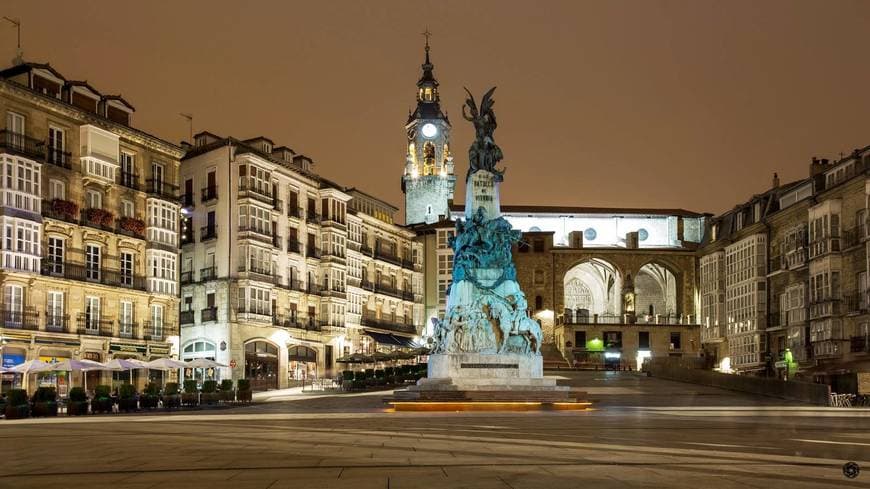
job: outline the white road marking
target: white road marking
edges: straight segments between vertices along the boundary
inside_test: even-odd
[[[808,443],[826,444],[843,445],[866,446],[870,446],[870,443],[845,442],[826,440],[799,439],[791,439],[792,441],[796,441]]]
[[[680,442],[684,444],[703,446],[718,447],[740,448],[757,449],[762,449],[777,450],[781,448],[776,447],[769,447],[746,445],[724,444],[709,443],[695,442]]]

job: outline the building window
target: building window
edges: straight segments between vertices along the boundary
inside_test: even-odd
[[[2,264],[4,268],[24,271],[39,272],[41,229],[39,223],[15,218],[0,216],[0,227],[3,231],[3,239],[0,245],[0,252],[2,252]]]
[[[250,313],[262,315],[271,315],[271,295],[269,290],[253,287],[241,287],[239,290],[239,302],[240,311]]]
[[[23,307],[23,288],[18,285],[6,285],[4,288],[4,311],[5,315],[4,320],[19,323],[22,321]]]
[[[681,350],[681,332],[670,332],[670,350]]]
[[[49,192],[50,190],[50,199],[65,200],[65,184],[63,181],[52,179],[50,182]]]
[[[88,331],[98,331],[101,311],[100,310],[100,298],[92,296],[85,296],[85,326]]]
[[[123,336],[133,336],[133,319],[133,302],[124,300],[120,301],[119,329],[119,333]]]
[[[135,170],[135,155],[125,151],[120,151],[121,184],[127,187],[136,187],[137,176]]]
[[[102,194],[98,191],[88,189],[86,192],[86,202],[88,208],[97,209],[102,209]]]
[[[63,328],[64,324],[63,318],[64,312],[64,296],[63,292],[57,291],[48,291],[47,295],[46,314],[46,328],[56,330]]]
[[[177,255],[169,252],[156,250],[150,250],[148,259],[150,274],[148,279],[149,284],[148,291],[164,294],[175,295],[177,287],[176,274],[176,263]]]
[[[64,130],[54,126],[49,126],[49,148],[48,161],[57,165],[62,165],[66,163],[64,156],[65,142],[65,132]]]
[[[164,166],[159,163],[153,162],[151,166],[152,172],[152,185],[151,189],[157,193],[163,193],[164,175]]]
[[[639,331],[638,334],[638,349],[646,349],[646,350],[650,349],[650,333],[647,331]]]
[[[63,274],[65,240],[57,237],[48,237],[48,253],[49,273],[56,274]]]
[[[152,330],[151,332],[154,337],[161,338],[163,334],[164,322],[164,306],[155,304],[150,307],[151,309]]]
[[[134,285],[133,284],[134,254],[130,252],[122,252],[120,258],[121,281],[123,285],[130,286]]]
[[[0,160],[3,177],[0,183],[0,195],[2,195],[2,205],[30,212],[41,213],[41,188],[40,165],[27,159],[5,155]]]
[[[91,244],[87,244],[86,247],[86,278],[89,280],[100,281],[100,272],[101,250],[99,246]]]
[[[164,244],[171,246],[175,246],[177,242],[177,229],[178,213],[177,209],[174,205],[167,202],[156,200],[149,200],[148,205],[148,240]]]
[[[129,200],[122,200],[122,216],[124,217],[135,218],[135,212],[134,203]]]

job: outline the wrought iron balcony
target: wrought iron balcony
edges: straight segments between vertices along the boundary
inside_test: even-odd
[[[58,314],[50,310],[45,310],[45,323],[44,327],[46,331],[55,332],[69,332],[69,315]]]
[[[122,320],[118,320],[118,337],[128,339],[140,339],[138,334],[139,326],[135,321],[126,322]]]
[[[866,353],[870,352],[870,337],[866,336],[852,336],[850,339],[850,352],[855,353]]]
[[[184,271],[180,272],[180,284],[183,285],[189,284],[194,282],[193,273],[193,271]]]
[[[206,203],[217,199],[218,197],[217,186],[210,186],[201,189],[201,202]]]
[[[309,212],[306,216],[306,222],[310,224],[319,224],[321,221],[321,217],[320,215],[315,213]]]
[[[321,250],[313,246],[309,245],[306,248],[306,257],[308,257],[316,259],[320,259],[321,257]]]
[[[77,317],[77,334],[108,337],[114,337],[114,326],[113,321],[105,317],[100,317],[94,316],[84,313],[80,313]]]
[[[321,322],[314,318],[307,318],[299,316],[282,316],[276,315],[272,317],[272,324],[280,327],[305,330],[306,331],[322,331]]]
[[[201,268],[200,273],[200,281],[208,281],[216,279],[216,266]]]
[[[303,209],[299,207],[289,206],[288,209],[288,216],[301,219],[304,215],[304,209]]]
[[[405,333],[416,334],[416,327],[412,324],[406,322],[402,322],[397,319],[378,318],[373,314],[366,312],[364,312],[361,318],[361,325],[364,326],[375,327],[375,328]]]
[[[48,147],[46,162],[55,166],[66,169],[71,169],[71,153],[60,148]]]
[[[186,311],[180,311],[179,316],[179,323],[182,325],[195,323],[194,310],[188,310]]]
[[[211,307],[209,308],[205,308],[200,311],[200,323],[208,322],[212,322],[217,320],[217,307]]]
[[[287,251],[293,253],[302,254],[302,244],[297,240],[292,239],[288,239]]]
[[[54,199],[52,200],[42,200],[42,216],[50,218],[76,224],[79,222],[79,207],[75,202],[59,199]]]
[[[146,277],[104,267],[96,267],[64,261],[55,261],[44,257],[42,261],[41,275],[50,276],[91,283],[98,283],[106,285],[122,287],[138,290],[147,290],[147,281]]]
[[[216,230],[217,226],[215,225],[205,226],[201,227],[200,234],[200,241],[203,242],[217,238]]]
[[[118,184],[125,187],[135,190],[140,190],[140,178],[138,174],[124,171],[119,171]]]
[[[45,143],[34,138],[7,130],[0,130],[0,151],[8,152],[13,154],[17,154],[40,162],[44,161],[46,154]]]
[[[163,321],[165,322],[157,324],[147,320],[143,325],[144,334],[143,339],[147,341],[164,341],[169,336],[174,335],[177,331],[174,324]]]
[[[400,257],[391,251],[382,249],[375,248],[374,258],[396,265],[400,266],[402,265],[402,261]]]
[[[39,329],[39,313],[31,309],[26,308],[21,310],[9,309],[4,309],[0,310],[0,319],[2,319],[2,327],[6,328],[28,330],[35,331]]]
[[[194,195],[192,194],[186,193],[181,195],[181,203],[182,207],[187,208],[191,208],[195,207],[195,202]]]
[[[164,200],[174,201],[178,201],[179,187],[176,185],[171,184],[161,179],[152,179],[154,178],[146,180],[146,187],[145,191],[150,195],[158,197]]]

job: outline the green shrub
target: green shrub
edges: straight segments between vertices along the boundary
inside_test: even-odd
[[[223,379],[221,382],[220,386],[220,390],[224,392],[229,392],[233,390],[233,381],[230,379]]]
[[[80,402],[87,401],[87,396],[85,390],[81,387],[73,387],[69,393],[69,402]]]
[[[217,390],[217,382],[214,380],[204,380],[202,387],[202,393],[215,393]],[[185,385],[185,390],[187,390],[187,385]]]
[[[143,391],[143,394],[146,394],[152,396],[156,396],[160,394],[160,388],[158,384],[153,382],[149,382]]]
[[[237,389],[240,391],[250,391],[251,389],[250,385],[250,381],[247,379],[239,379],[237,382]]]
[[[385,367],[384,370],[384,375],[387,377],[391,377],[396,374],[395,373],[396,369],[393,367]]]
[[[172,382],[165,384],[164,394],[167,395],[177,395],[179,391],[178,387],[178,383]]]
[[[57,397],[56,393],[56,389],[53,387],[38,387],[34,393],[32,399],[33,402],[56,402]]]
[[[183,382],[184,392],[187,393],[195,393],[199,390],[197,388],[197,384],[196,380],[186,380]]]
[[[94,397],[99,399],[100,398],[109,398],[111,390],[110,391],[110,386],[106,385],[97,385],[94,390],[95,394]]]
[[[374,377],[374,369],[367,369],[369,368],[365,369],[365,379],[369,379]]]
[[[342,379],[346,381],[352,381],[354,377],[354,372],[351,370],[346,370],[342,371]]]
[[[87,414],[88,408],[87,396],[86,393],[82,387],[74,387],[70,390],[69,397],[69,401],[67,407],[67,414],[71,416],[76,415],[83,415]]]
[[[27,395],[26,391],[22,389],[11,389],[7,397],[7,406],[19,406],[28,404]]]
[[[378,379],[383,379],[385,376],[385,371],[381,369],[378,369],[374,371],[374,377]]]
[[[133,399],[136,395],[136,391],[135,387],[131,384],[125,384],[120,385],[119,392],[119,399]]]

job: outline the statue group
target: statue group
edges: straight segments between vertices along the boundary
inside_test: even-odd
[[[435,321],[433,354],[476,353],[540,355],[542,332],[538,322],[529,317],[527,301],[516,280],[516,271],[511,252],[513,244],[518,242],[521,236],[502,216],[488,216],[483,208],[479,208],[465,221],[457,220],[455,237],[448,242],[454,251],[452,279],[448,293],[447,313],[442,321]],[[496,184],[503,180],[503,171],[496,170],[496,165],[502,158],[502,152],[493,139],[493,132],[497,125],[493,108],[493,87],[483,96],[479,108],[470,93],[463,109],[463,116],[474,124],[476,137],[469,150],[470,167],[466,182],[479,172],[484,172]]]

